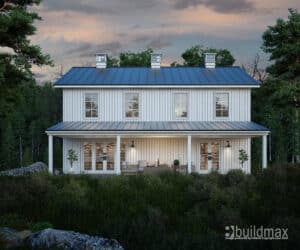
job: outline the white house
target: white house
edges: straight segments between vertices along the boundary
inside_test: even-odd
[[[172,167],[174,160],[178,159],[182,168],[186,168],[187,172],[207,173],[213,170],[222,173],[239,168],[247,173],[251,173],[251,138],[256,137],[262,137],[262,167],[267,167],[267,141],[268,129],[251,121],[251,89],[260,87],[259,83],[238,67],[215,67],[215,54],[206,54],[205,61],[205,67],[161,67],[162,54],[152,54],[150,67],[106,67],[107,58],[105,54],[96,54],[96,67],[74,67],[56,82],[55,87],[63,90],[63,121],[47,129],[49,140],[49,171],[53,172],[53,135],[63,139],[63,173],[119,174],[133,168],[155,167],[161,165]],[[78,159],[71,165],[68,159],[69,150],[73,150]],[[248,155],[248,160],[242,165],[239,159],[241,149]]]

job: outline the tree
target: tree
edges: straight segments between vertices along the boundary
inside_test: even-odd
[[[71,168],[73,168],[73,163],[77,161],[78,161],[78,157],[74,149],[69,149],[68,152],[68,157],[67,159],[69,160]]]
[[[266,53],[270,53],[270,60],[274,62],[272,65],[267,68],[268,72],[273,76],[282,79],[295,80],[299,80],[300,74],[300,14],[297,10],[293,9],[289,9],[289,13],[288,20],[278,19],[275,26],[269,26],[267,30],[263,33],[263,44],[262,48]]]
[[[41,0],[31,0],[21,1],[3,0],[0,9],[0,47],[10,48],[14,53],[0,53],[0,84],[1,88],[0,97],[1,102],[0,115],[0,119],[4,117],[12,111],[18,100],[19,92],[14,89],[18,85],[23,84],[33,79],[31,69],[32,64],[40,66],[45,65],[52,65],[49,55],[44,55],[42,52],[40,47],[36,45],[32,45],[28,37],[35,34],[36,29],[33,23],[37,20],[41,20],[37,13],[31,12],[27,8],[31,6],[40,4]]]
[[[259,53],[257,53],[254,58],[252,64],[249,65],[249,67],[247,67],[244,65],[242,65],[243,70],[245,70],[249,74],[255,79],[261,83],[264,83],[267,77],[267,73],[264,66],[263,68],[261,64],[261,57]]]
[[[12,127],[10,122],[8,122],[3,130],[4,131],[1,142],[1,147],[0,158],[1,164],[4,169],[16,167],[14,166],[15,162],[15,140]]]
[[[121,67],[134,67],[136,66],[143,67],[141,66],[148,67],[151,65],[151,53],[153,53],[153,50],[151,49],[147,49],[147,50],[140,52],[136,53],[130,52],[121,53],[119,59],[120,57],[120,63],[119,63]]]
[[[107,59],[107,66],[110,67],[115,67],[119,66],[119,59],[117,58],[108,56]]]
[[[230,51],[226,49],[205,48],[200,45],[196,45],[184,51],[181,55],[184,61],[183,66],[202,66],[202,68],[205,64],[205,53],[211,52],[212,53],[216,53],[216,65],[219,66],[232,66],[235,61],[235,60]],[[172,62],[171,66],[181,66],[181,65],[176,62]]]
[[[248,162],[248,155],[244,149],[240,149],[239,152],[239,160],[242,167],[242,169],[244,164],[247,160]]]
[[[287,140],[285,145],[285,149],[287,152],[291,152],[290,160],[293,162],[300,162],[300,116],[299,112],[300,104],[300,14],[297,10],[289,9],[289,15],[287,20],[278,19],[274,26],[269,26],[263,35],[263,44],[262,48],[265,52],[270,54],[270,61],[274,63],[266,69],[270,75],[263,87],[262,93],[264,93],[264,102],[268,101],[281,117],[277,118],[284,130],[292,133]],[[258,95],[260,99],[262,96]]]

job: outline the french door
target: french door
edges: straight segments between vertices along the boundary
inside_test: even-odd
[[[204,143],[200,143],[199,156],[200,157],[199,164],[200,173],[208,173],[212,171],[218,171],[219,167],[219,143],[218,143],[202,142]]]
[[[84,172],[107,173],[114,172],[115,170],[115,162],[114,164],[115,156],[115,143],[113,142],[85,142],[84,145],[84,151],[83,168]],[[121,144],[121,161],[123,160],[124,162],[125,154],[125,144]]]
[[[90,143],[84,143],[84,163],[83,165],[84,171],[89,172],[113,172],[115,169],[114,161],[115,145],[114,143],[97,143],[99,142],[92,143],[88,142]]]

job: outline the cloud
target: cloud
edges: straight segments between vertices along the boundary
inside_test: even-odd
[[[250,12],[256,9],[253,3],[248,0],[195,0],[176,0],[174,4],[173,3],[174,8],[178,10],[185,9],[191,7],[196,7],[200,5],[210,8],[217,12],[222,13],[231,13]]]
[[[71,49],[67,50],[67,54],[72,55],[76,55],[80,57],[88,57],[93,56],[98,52],[109,53],[114,55],[120,52],[120,51],[122,47],[121,43],[117,41],[113,41],[111,42],[100,44],[89,43],[85,42],[81,43],[75,47]]]
[[[149,48],[156,49],[160,50],[158,49],[164,49],[162,48],[168,47],[172,45],[172,42],[163,40],[159,38],[155,39],[154,39],[149,42],[146,47]]]
[[[90,14],[112,14],[115,12],[110,8],[108,8],[104,7],[98,3],[99,4],[92,4],[91,1],[87,1],[83,2],[79,0],[74,0],[70,1],[66,0],[47,0],[43,2],[43,5],[47,11],[67,11],[82,12]]]
[[[168,47],[172,45],[172,42],[168,41],[165,40],[160,37],[154,37],[147,35],[141,35],[132,40],[134,41],[133,42],[146,44],[145,47],[147,48],[158,49],[158,50],[163,48]]]

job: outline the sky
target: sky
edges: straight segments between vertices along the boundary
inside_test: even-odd
[[[163,54],[163,65],[168,65],[174,61],[181,62],[181,55],[184,50],[196,44],[200,44],[206,47],[223,48],[229,49],[236,59],[235,65],[243,65],[250,66],[256,53],[262,53],[262,63],[267,65],[267,55],[264,55],[260,48],[262,44],[261,36],[269,25],[274,25],[277,18],[286,18],[288,14],[288,8],[296,8],[300,11],[300,0],[163,0],[44,0],[40,6],[32,8],[44,19],[36,23],[37,29],[36,35],[30,38],[33,43],[41,46],[44,52],[50,54],[54,62],[55,67],[34,67],[33,70],[40,81],[54,81],[62,68],[63,74],[73,66],[91,66],[95,65],[94,53],[107,53],[112,56],[118,56],[120,52],[132,51],[137,52],[150,47]]]

